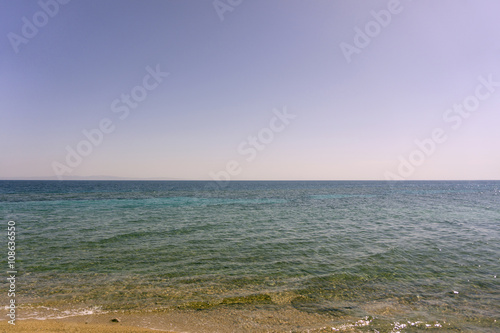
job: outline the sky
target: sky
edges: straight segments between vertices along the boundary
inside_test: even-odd
[[[44,178],[48,179],[99,176],[139,179],[226,180],[455,180],[500,179],[500,3],[496,1],[435,1],[215,0],[194,1],[66,0],[16,1],[0,0],[0,179]]]

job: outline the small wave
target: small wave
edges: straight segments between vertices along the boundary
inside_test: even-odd
[[[101,314],[105,314],[109,311],[103,311],[101,307],[94,307],[65,310],[43,306],[38,306],[36,307],[23,307],[23,316],[18,320],[38,320],[57,319],[61,319],[71,317],[79,316]]]
[[[340,331],[344,331],[350,329],[368,326],[372,323],[373,319],[373,318],[368,316],[364,318],[357,321],[353,323],[342,324],[342,325],[335,327],[331,327],[332,331],[336,332]]]
[[[407,323],[394,322],[392,325],[394,326],[392,330],[391,329],[391,333],[398,333],[407,328],[429,329],[442,328],[443,326],[442,324],[437,321],[430,323],[428,323],[420,321],[410,322],[412,321],[407,321]]]
[[[352,198],[364,198],[375,197],[375,195],[371,195],[365,194],[367,195],[347,194],[324,194],[320,195],[311,195],[310,197],[313,199],[319,200],[330,199]]]

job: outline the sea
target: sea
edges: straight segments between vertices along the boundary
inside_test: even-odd
[[[0,276],[1,320],[8,320],[9,290],[8,226],[16,223],[15,254],[17,319],[46,319],[85,315],[116,314],[139,316],[143,314],[168,315],[177,314],[193,319],[193,331],[250,332],[330,332],[335,331],[370,332],[500,332],[500,181],[236,181],[222,182],[200,181],[0,181]],[[145,326],[162,329],[159,320]],[[217,324],[210,323],[210,318],[220,318]]]

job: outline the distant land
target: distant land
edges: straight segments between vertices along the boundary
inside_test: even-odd
[[[92,176],[64,176],[62,180],[58,180],[57,176],[35,177],[0,177],[0,181],[11,180],[33,180],[66,181],[89,181],[93,180],[98,181],[173,181],[215,181],[211,179],[186,179],[163,177],[140,178],[134,177],[123,177],[100,175],[94,175]],[[270,179],[252,179],[248,180],[233,180],[236,181],[342,181],[350,181],[361,182],[365,181],[374,182],[383,182],[389,180],[377,179],[278,179],[274,180]],[[390,182],[402,182],[407,181],[411,182],[432,181],[500,181],[500,179],[409,179],[407,180],[390,180]]]
[[[133,178],[110,176],[100,175],[95,176],[64,176],[62,181],[69,180],[69,181],[76,180],[141,180],[145,181],[160,180],[181,180],[183,179],[169,178],[165,177],[161,178]],[[50,177],[16,177],[0,178],[0,180],[60,180],[55,175]]]

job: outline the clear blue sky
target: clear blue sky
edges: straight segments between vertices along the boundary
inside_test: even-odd
[[[388,174],[404,179],[500,179],[500,38],[499,3],[495,1],[338,1],[266,0],[220,1],[216,10],[213,1],[122,1],[73,0],[64,5],[51,0],[31,1],[0,0],[0,178],[54,177],[58,171],[62,177],[102,175],[137,178],[211,179],[211,174],[236,180],[265,179],[385,179]],[[109,133],[96,134],[91,144],[82,131],[96,129],[104,118]],[[133,109],[120,98],[134,91],[140,100]],[[436,128],[447,139],[428,144]],[[467,103],[472,111],[453,111],[454,105]],[[287,120],[274,119],[285,111],[292,116]],[[163,73],[155,80],[148,72],[158,70]],[[78,154],[78,146],[82,156],[67,158],[70,150]],[[420,149],[415,140],[428,142]]]

